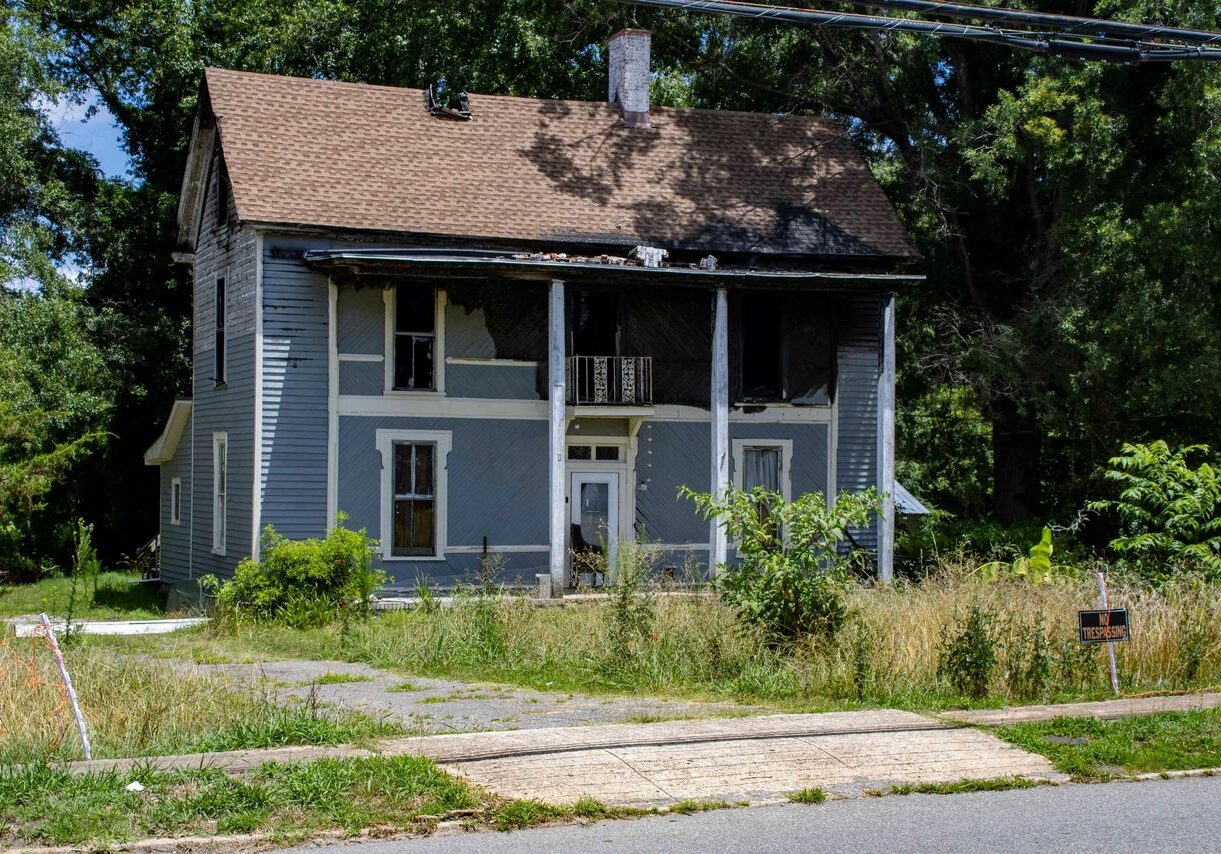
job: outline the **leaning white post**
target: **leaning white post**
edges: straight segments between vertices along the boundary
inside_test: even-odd
[[[567,538],[565,532],[565,416],[566,394],[565,365],[565,306],[564,281],[552,279],[550,287],[549,316],[549,416],[550,436],[549,440],[550,480],[549,498],[550,514],[550,557],[551,597],[558,598],[563,597],[565,584],[565,563]]]
[[[895,301],[893,294],[885,298],[882,317],[881,353],[877,395],[878,405],[878,471],[879,489],[882,493],[878,532],[877,577],[881,582],[890,583],[893,578],[893,559],[895,516],[894,499],[895,475]]]
[[[85,723],[79,705],[75,691],[58,643],[47,615],[42,612],[40,619],[43,630],[53,652],[75,718],[86,761],[92,759],[90,742],[87,735]]]
[[[711,494],[718,499],[724,497],[729,479],[728,374],[727,290],[720,287],[716,292],[713,329],[711,403]],[[715,575],[727,559],[727,540],[725,528],[721,520],[713,518],[710,523],[710,573]]]

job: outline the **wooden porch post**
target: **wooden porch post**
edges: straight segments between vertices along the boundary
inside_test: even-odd
[[[724,496],[729,479],[728,388],[727,290],[720,287],[716,292],[713,331],[711,386],[711,492],[717,499]],[[710,521],[710,574],[715,575],[727,558],[727,540],[725,528],[719,519]]]
[[[564,595],[567,540],[565,529],[565,419],[566,394],[565,363],[565,306],[564,281],[552,280],[550,284],[549,316],[549,461],[550,555],[551,597],[560,598]]]
[[[878,488],[883,494],[879,515],[877,565],[877,577],[881,582],[890,583],[893,577],[893,559],[895,512],[894,504],[895,460],[895,302],[893,294],[885,297],[883,305],[880,364],[878,384]]]

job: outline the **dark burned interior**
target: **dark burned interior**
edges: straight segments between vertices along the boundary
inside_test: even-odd
[[[701,288],[598,287],[568,286],[567,293],[568,354],[580,356],[651,356],[654,403],[710,406],[712,295]],[[733,402],[745,406],[779,403],[826,405],[833,399],[835,299],[825,293],[737,290],[730,297],[730,385]],[[450,305],[482,313],[498,358],[540,362],[537,385],[540,398],[546,398],[547,322],[546,287],[542,283],[466,281],[428,282],[406,278],[422,287],[445,286]]]

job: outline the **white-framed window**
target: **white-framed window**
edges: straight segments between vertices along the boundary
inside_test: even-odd
[[[180,477],[175,477],[171,479],[170,490],[170,518],[169,520],[171,525],[179,525],[181,521],[182,499],[182,482]]]
[[[218,276],[215,281],[214,298],[214,362],[213,377],[215,385],[221,385],[225,384],[227,361],[227,342],[226,281],[224,276]]]
[[[452,434],[447,431],[377,430],[376,445],[381,458],[381,523],[380,540],[384,560],[443,560],[446,544],[447,459],[452,446]]]
[[[386,319],[386,360],[385,386],[387,391],[402,393],[435,393],[444,391],[444,314],[445,294],[443,290],[423,282],[406,281],[394,285],[385,291]]]
[[[226,547],[227,521],[227,432],[214,432],[213,440],[213,553],[224,556]]]
[[[792,439],[734,439],[732,443],[733,469],[733,484],[736,489],[751,492],[758,486],[771,493],[779,493],[787,503],[792,500],[791,485]],[[764,516],[764,509],[761,505],[759,513]],[[737,548],[739,544],[733,542],[732,547]]]

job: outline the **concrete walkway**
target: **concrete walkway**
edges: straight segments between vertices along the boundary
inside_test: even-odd
[[[1090,717],[1100,719],[1111,719],[1167,712],[1194,711],[1221,707],[1221,693],[1198,693],[1181,695],[1123,699],[1065,704],[1039,705],[1006,708],[947,712],[939,716],[945,719],[974,726],[999,726],[1027,722],[1049,720],[1058,717]]]
[[[691,800],[747,801],[754,804],[783,802],[787,793],[816,786],[833,795],[849,797],[898,784],[1019,776],[1048,780],[1064,780],[1044,758],[1019,749],[981,731],[951,726],[907,712],[883,710],[805,715],[774,715],[733,719],[678,721],[641,725],[610,725],[442,735],[384,741],[375,748],[379,755],[419,755],[435,759],[445,770],[502,796],[569,805],[587,795],[609,805],[646,807]],[[297,761],[332,756],[369,756],[374,752],[356,748],[291,748],[278,750],[153,758],[137,761],[162,767],[218,767],[233,771],[248,770],[265,761]],[[75,762],[73,770],[130,769],[136,760]]]

